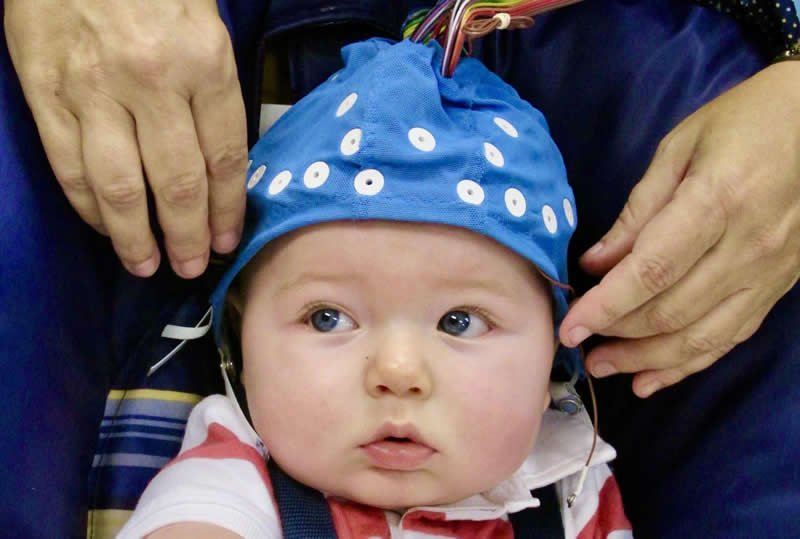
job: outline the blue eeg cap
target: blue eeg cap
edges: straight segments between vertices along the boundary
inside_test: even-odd
[[[317,223],[341,220],[390,220],[438,223],[462,227],[490,237],[530,260],[553,282],[567,283],[567,246],[576,224],[575,205],[562,157],[550,135],[544,116],[518,95],[516,91],[474,58],[462,60],[451,78],[440,75],[442,48],[434,42],[429,45],[373,39],[343,47],[344,67],[292,107],[264,135],[250,152],[246,221],[238,255],[212,294],[215,338],[220,342],[224,301],[228,287],[238,273],[267,242],[290,231]],[[553,284],[556,329],[568,310],[568,290]],[[582,370],[577,352],[562,348],[557,359],[571,372]]]

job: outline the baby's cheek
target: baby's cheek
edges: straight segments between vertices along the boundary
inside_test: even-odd
[[[281,391],[277,391],[269,397],[265,398],[263,394],[255,399],[247,399],[252,403],[250,411],[255,430],[263,440],[268,451],[281,465],[286,471],[298,468],[302,469],[313,464],[315,455],[308,449],[315,446],[314,440],[319,438],[320,433],[318,423],[311,421],[305,416],[310,412],[304,409],[302,403],[294,399],[292,395],[288,393],[281,395]]]
[[[460,422],[465,433],[469,433],[465,442],[471,459],[483,463],[484,470],[500,480],[514,472],[519,466],[531,450],[541,422],[543,395],[541,388],[533,383],[523,386],[511,383],[504,384],[502,377],[494,377],[495,384],[476,384],[469,396],[465,395],[462,401]]]
[[[342,428],[340,423],[348,417],[344,410],[337,409],[335,388],[320,381],[328,378],[323,369],[312,370],[299,360],[282,362],[262,369],[254,369],[259,375],[260,384],[247,383],[248,401],[255,429],[264,441],[267,448],[285,468],[310,469],[317,462],[324,459],[327,446],[321,442],[328,439],[327,434]]]
[[[541,419],[541,413],[536,413],[533,409],[526,410],[510,408],[505,413],[486,415],[478,424],[476,450],[501,476],[506,476],[516,470],[529,453],[538,432]]]

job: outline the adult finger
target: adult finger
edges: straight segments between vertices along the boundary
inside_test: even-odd
[[[82,219],[100,233],[107,235],[93,189],[87,178],[83,162],[81,138],[81,126],[73,113],[58,102],[44,104],[36,100],[29,100],[34,118],[39,129],[43,146],[56,178],[70,203]]]
[[[204,159],[199,146],[189,103],[181,96],[174,94],[160,94],[145,101],[134,112],[137,124],[139,145],[144,166],[155,199],[158,219],[164,234],[166,250],[174,271],[183,278],[192,278],[201,274],[207,266],[209,252],[208,201],[208,190]]]
[[[684,176],[695,148],[697,134],[690,128],[682,129],[683,123],[661,141],[650,165],[642,178],[633,189],[623,209],[610,230],[580,258],[580,263],[583,269],[589,273],[598,275],[605,274],[630,252],[639,233],[647,224],[669,201]]]
[[[747,241],[742,239],[742,232],[736,230],[736,223],[728,224],[724,214],[730,212],[717,206],[717,209],[705,211],[703,215],[703,229],[698,236],[686,238],[686,251],[691,251],[693,245],[701,246],[719,236],[719,242],[709,249],[681,279],[658,295],[604,329],[603,334],[616,337],[639,338],[678,331],[698,320],[726,298],[744,288],[760,286],[761,267],[753,254],[743,253]],[[701,188],[699,183],[692,190],[686,182],[679,190],[695,191],[685,196],[704,196],[711,188]],[[711,197],[708,202],[716,204]]]
[[[192,108],[199,144],[205,159],[209,193],[208,208],[213,250],[223,253],[230,252],[237,246],[243,226],[246,194],[245,177],[247,166],[247,135],[244,105],[234,67],[223,86],[218,89],[210,85],[199,90],[192,100]],[[231,51],[230,63],[235,66]]]
[[[635,372],[634,392],[641,397],[648,396],[658,389],[674,384],[693,373],[705,369],[755,332],[768,312],[780,296],[760,294],[753,290],[743,290],[726,299],[707,315],[682,331],[641,339],[625,339],[604,343],[593,350],[586,358],[587,369],[597,378],[623,372]]]
[[[575,346],[592,333],[606,334],[606,330],[619,320],[673,285],[686,274],[695,263],[717,242],[724,232],[726,220],[725,210],[705,195],[704,182],[692,177],[691,170],[671,201],[653,218],[640,233],[630,254],[605,275],[601,282],[590,290],[573,305],[562,324],[562,342],[568,346]]]
[[[681,330],[698,320],[726,298],[742,288],[750,281],[746,267],[742,268],[731,268],[730,264],[731,258],[727,248],[717,245],[696,263],[682,279],[659,295],[629,313],[603,330],[603,335],[637,339],[665,333],[671,333]]]
[[[99,103],[82,111],[80,120],[83,162],[86,168],[86,174],[93,189],[104,226],[111,237],[114,248],[124,265],[132,274],[143,277],[153,275],[160,262],[160,254],[149,226],[146,191],[136,139],[136,131],[133,120],[123,107],[107,99],[99,98]]]
[[[642,398],[647,398],[655,392],[666,387],[676,384],[690,375],[705,369],[712,365],[718,359],[723,356],[718,356],[714,353],[699,354],[696,358],[676,366],[660,370],[640,372],[635,375],[633,381],[633,390],[636,395]],[[762,307],[754,312],[747,312],[748,322],[742,325],[739,330],[731,339],[734,346],[748,339],[756,332],[774,304],[780,298],[775,298],[775,301],[767,302],[768,305]]]

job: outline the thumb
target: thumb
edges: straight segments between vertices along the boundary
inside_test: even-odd
[[[672,131],[660,142],[652,161],[645,174],[633,189],[622,211],[609,231],[593,246],[583,254],[579,261],[582,268],[590,274],[599,275],[605,274],[630,252],[638,235],[650,220],[669,202],[688,169],[696,144],[696,137],[692,131],[681,124]]]

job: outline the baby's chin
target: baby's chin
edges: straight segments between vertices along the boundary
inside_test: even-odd
[[[376,472],[378,476],[360,481],[353,481],[339,489],[335,488],[328,490],[321,487],[316,487],[330,495],[353,502],[382,509],[402,512],[410,508],[446,505],[462,500],[484,490],[489,490],[491,486],[454,484],[446,480],[438,479],[423,471],[410,473],[415,477],[380,477],[388,475],[410,474],[407,472]]]

